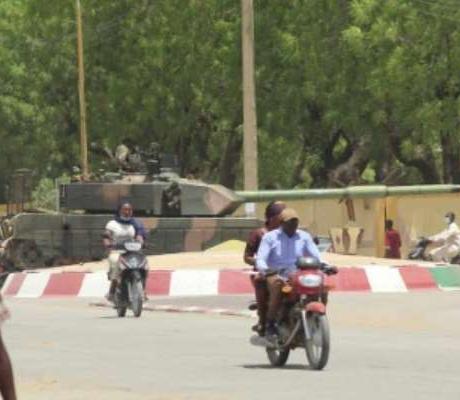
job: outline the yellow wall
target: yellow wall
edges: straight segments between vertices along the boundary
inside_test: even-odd
[[[418,237],[423,236],[428,236],[437,233],[446,228],[444,221],[445,212],[452,211],[457,215],[457,223],[460,219],[460,199],[458,194],[444,194],[442,195],[404,196],[397,198],[388,198],[386,202],[391,204],[387,209],[388,217],[394,220],[395,226],[401,235],[403,245],[401,250],[403,255],[407,254],[409,250],[414,244]]]
[[[359,254],[378,256],[384,256],[384,222],[385,218],[393,219],[395,228],[400,232],[403,244],[401,251],[403,257],[407,254],[414,244],[418,237],[431,235],[440,231],[445,228],[443,217],[447,211],[454,211],[460,222],[460,198],[458,194],[420,195],[380,198],[362,199],[354,199],[355,221],[349,219],[345,202],[341,202],[337,199],[286,201],[287,205],[295,209],[299,213],[301,226],[316,234],[328,237],[330,228],[356,226],[364,229],[361,245],[358,249]],[[264,220],[264,210],[267,202],[257,204],[257,218]],[[235,215],[244,215],[244,205],[236,211]]]
[[[377,255],[378,251],[375,244],[383,240],[383,217],[381,220],[381,228],[379,229],[378,218],[379,214],[384,210],[385,199],[357,199],[353,200],[355,215],[355,221],[350,220],[348,214],[345,202],[340,202],[336,199],[326,199],[324,200],[309,200],[289,201],[285,202],[288,206],[294,208],[299,214],[301,226],[318,235],[325,236],[329,236],[329,228],[340,227],[360,227],[364,229],[361,244],[359,248],[359,253],[366,255]],[[264,219],[264,212],[267,202],[257,204],[257,217],[262,220]],[[235,214],[238,215],[244,215],[244,207],[240,207]]]

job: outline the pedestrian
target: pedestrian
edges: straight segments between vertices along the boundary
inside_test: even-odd
[[[14,379],[11,362],[0,332],[0,392],[2,399],[7,400],[15,400],[17,399],[16,395]],[[9,318],[9,311],[3,304],[1,296],[0,297],[0,323]]]
[[[401,257],[400,249],[401,245],[401,240],[399,232],[393,228],[393,221],[388,218],[385,222],[385,258],[400,259]]]

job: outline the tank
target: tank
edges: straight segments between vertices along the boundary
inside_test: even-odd
[[[3,258],[10,267],[23,269],[99,260],[105,257],[102,238],[106,223],[114,217],[115,211],[122,201],[128,201],[133,205],[135,217],[144,223],[147,233],[144,252],[148,255],[204,250],[230,239],[246,240],[250,231],[262,224],[256,218],[234,217],[230,216],[242,203],[242,198],[230,190],[220,185],[208,184],[190,177],[184,178],[178,175],[178,164],[174,156],[141,153],[123,165],[117,160],[118,171],[112,172],[100,172],[84,181],[77,173],[71,182],[59,185],[58,212],[21,212],[2,222],[2,232],[5,239]]]

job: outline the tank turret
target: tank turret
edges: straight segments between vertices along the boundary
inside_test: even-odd
[[[62,212],[80,210],[89,213],[113,213],[123,200],[129,200],[137,215],[163,217],[211,217],[228,215],[235,211],[242,202],[240,198],[235,193],[220,185],[211,185],[198,180],[181,178],[178,174],[179,166],[176,156],[168,154],[160,154],[158,143],[151,143],[146,151],[136,150],[131,150],[124,144],[118,146],[114,156],[107,149],[103,150],[118,168],[116,172],[100,172],[88,181],[77,180],[73,182],[59,185],[59,205]]]
[[[241,199],[235,193],[220,185],[210,185],[199,181],[180,178],[163,180],[157,179],[150,181],[145,179],[145,175],[132,173],[123,175],[111,182],[76,182],[60,185],[59,192],[59,203],[61,211],[66,212],[80,210],[89,213],[113,213],[123,200],[130,200],[138,216],[177,217],[202,217],[223,216],[231,214],[241,203]]]

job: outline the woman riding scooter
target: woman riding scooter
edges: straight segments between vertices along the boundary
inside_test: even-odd
[[[103,238],[103,243],[108,252],[108,259],[109,265],[108,278],[111,282],[109,292],[106,296],[107,300],[113,302],[115,292],[120,275],[121,270],[119,264],[119,260],[121,251],[117,249],[117,244],[129,239],[134,239],[143,243],[146,235],[144,227],[140,222],[133,218],[133,206],[128,202],[123,202],[118,209],[114,219],[108,222],[105,228],[105,232]]]

